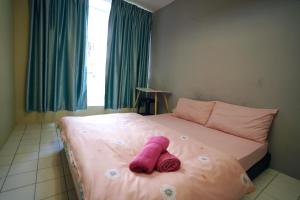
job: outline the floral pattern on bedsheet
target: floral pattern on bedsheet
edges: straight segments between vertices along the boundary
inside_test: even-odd
[[[143,117],[136,114],[131,113],[129,114],[110,114],[98,116],[80,117],[66,117],[61,120],[62,134],[62,139],[66,144],[71,166],[76,169],[78,177],[77,181],[80,185],[82,198],[86,200],[102,199],[117,200],[122,196],[122,200],[138,200],[142,199],[153,200],[161,199],[164,200],[186,199],[193,200],[203,199],[208,200],[239,200],[244,194],[254,190],[252,183],[239,163],[232,157],[209,147],[191,137],[183,137],[185,133],[179,133],[148,120]],[[180,170],[172,173],[161,173],[155,172],[150,175],[133,173],[127,168],[130,161],[138,152],[151,135],[164,135],[170,139],[169,151],[181,160],[182,166]]]
[[[176,188],[170,185],[164,184],[160,189],[161,195],[162,193],[163,200],[176,200]]]

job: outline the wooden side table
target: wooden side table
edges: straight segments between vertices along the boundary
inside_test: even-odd
[[[159,90],[148,88],[138,88],[140,87],[136,88],[137,90],[137,95],[134,105],[135,108],[139,99],[141,91],[142,92],[152,94],[154,94],[154,102],[155,100],[154,105],[155,105],[154,114],[157,115],[157,101],[158,95],[161,95],[162,96],[164,100],[164,104],[167,111],[168,112],[169,112],[169,108],[166,95],[171,94],[171,92],[167,91]]]

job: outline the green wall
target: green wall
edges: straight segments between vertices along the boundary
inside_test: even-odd
[[[8,136],[12,130],[15,123],[15,113],[14,90],[14,83],[13,79],[14,75],[13,58],[13,25],[12,4],[12,0],[0,0],[0,107],[0,148],[6,140]]]
[[[300,1],[296,0],[214,0],[177,0],[171,4],[155,13],[154,18],[152,36],[152,45],[151,74],[150,83],[151,87],[169,90],[174,92],[169,101],[173,107],[179,97],[188,97],[205,100],[222,100],[226,102],[242,105],[265,108],[279,108],[279,112],[270,135],[270,151],[272,155],[271,167],[300,179],[300,161],[299,157],[300,147],[300,19]]]

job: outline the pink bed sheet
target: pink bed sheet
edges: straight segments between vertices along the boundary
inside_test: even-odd
[[[169,200],[182,199],[197,200],[201,199],[212,200],[239,200],[244,194],[254,190],[253,185],[245,173],[239,162],[230,156],[203,144],[198,141],[188,137],[184,134],[173,130],[154,122],[148,118],[132,113],[127,114],[112,114],[84,117],[64,117],[60,122],[62,140],[67,143],[72,153],[73,164],[77,170],[78,180],[82,186],[82,192],[85,200],[95,200],[99,199],[104,200],[156,200],[160,199]],[[150,175],[146,174],[137,174],[130,171],[128,167],[129,162],[140,150],[149,137],[154,135],[164,135],[169,138],[171,142],[168,151],[178,157],[182,161],[182,166],[179,171],[168,173],[163,173],[155,172]]]
[[[214,129],[208,128],[202,125],[178,118],[169,114],[160,114],[162,115],[150,116],[146,116],[153,121],[168,127],[199,141],[207,145],[233,156],[238,160],[245,170],[247,170],[265,156],[268,150],[268,143],[261,143],[246,139],[236,136],[225,133]]]

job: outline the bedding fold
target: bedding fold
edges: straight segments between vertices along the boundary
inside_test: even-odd
[[[169,139],[163,136],[155,136],[150,138],[139,153],[130,163],[129,167],[131,171],[139,173],[145,172],[143,173],[152,173],[161,154],[165,152],[169,144]]]
[[[156,170],[160,172],[170,172],[177,171],[180,167],[181,163],[179,159],[175,156],[171,154],[167,151],[163,153],[162,153],[159,158],[156,165]]]

